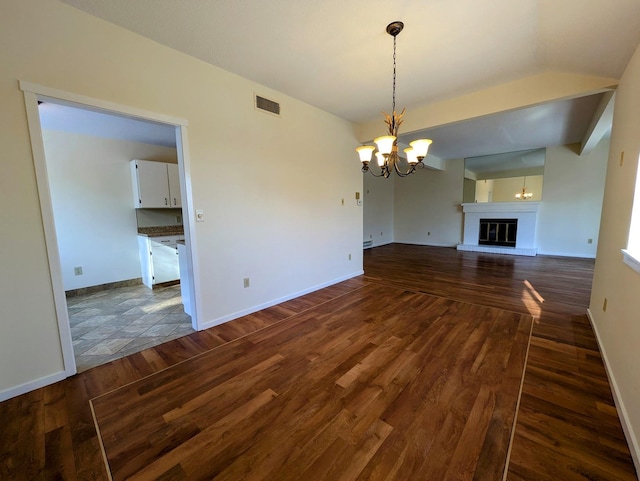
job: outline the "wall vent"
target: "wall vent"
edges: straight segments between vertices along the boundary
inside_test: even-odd
[[[280,116],[280,104],[272,100],[267,99],[258,95],[255,95],[255,105],[256,109],[278,116]]]
[[[368,248],[372,247],[373,243],[373,241],[371,240],[365,240],[367,241],[363,241],[363,248]]]

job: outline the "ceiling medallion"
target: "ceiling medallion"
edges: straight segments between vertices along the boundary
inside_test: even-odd
[[[393,80],[392,115],[383,112],[388,129],[388,134],[374,139],[378,151],[375,153],[380,171],[379,175],[368,167],[376,147],[369,145],[364,145],[357,148],[362,164],[362,172],[369,172],[374,176],[388,178],[393,170],[401,177],[405,177],[415,172],[417,167],[424,167],[423,160],[426,156],[430,145],[432,141],[428,139],[421,139],[410,142],[410,148],[404,149],[407,159],[408,166],[407,170],[401,169],[397,143],[399,127],[402,123],[406,108],[398,114],[396,110],[396,37],[404,28],[403,22],[395,21],[387,25],[386,32],[393,37]]]

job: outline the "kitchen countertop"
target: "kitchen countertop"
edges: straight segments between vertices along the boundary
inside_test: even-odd
[[[138,227],[138,235],[150,237],[154,237],[174,235],[184,235],[184,230],[183,226],[157,226],[153,227]]]

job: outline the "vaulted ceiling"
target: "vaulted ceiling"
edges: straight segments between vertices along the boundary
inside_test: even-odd
[[[260,2],[253,0],[62,0],[73,6],[168,46],[357,123],[369,121],[390,108],[393,40],[385,31],[386,24],[395,20],[402,20],[406,27],[397,40],[397,105],[411,108],[466,94],[499,84],[550,71],[565,72],[618,79],[640,41],[640,0],[393,0],[277,0]],[[594,98],[575,107],[570,105],[558,106],[556,110],[565,113],[579,111],[583,114],[572,117],[583,124],[568,125],[562,131],[580,131],[570,138],[581,137],[591,121],[583,118],[596,113],[599,100]],[[517,138],[521,133],[508,131],[517,123],[512,118],[491,120],[503,124],[502,136]],[[452,142],[442,146],[440,157],[450,158]],[[514,141],[512,151],[541,145],[521,146]],[[526,133],[537,129],[533,124],[523,125]],[[454,133],[441,131],[443,142]],[[532,122],[536,116],[525,112]],[[562,141],[556,133],[553,142]]]

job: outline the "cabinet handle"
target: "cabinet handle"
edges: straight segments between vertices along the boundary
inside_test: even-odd
[[[174,196],[173,201],[174,199],[174,206],[178,205],[177,204],[177,200]]]
[[[165,196],[165,206],[169,205],[168,204],[168,200]]]

